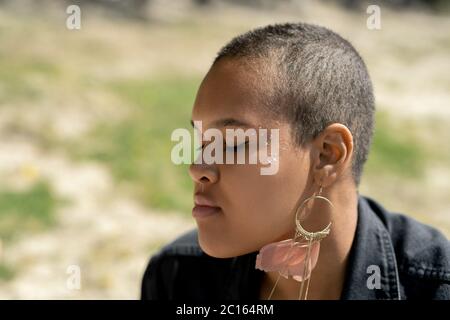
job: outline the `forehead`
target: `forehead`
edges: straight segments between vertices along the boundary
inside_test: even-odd
[[[261,79],[261,75],[245,64],[227,60],[219,62],[212,67],[204,79],[198,91],[192,113],[192,120],[201,120],[205,128],[222,119],[234,119],[251,124],[253,126],[268,126],[267,111],[264,103],[265,95]]]

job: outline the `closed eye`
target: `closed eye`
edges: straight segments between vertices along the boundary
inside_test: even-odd
[[[242,150],[247,144],[248,146],[249,140],[248,140],[243,143],[239,144],[241,145],[226,146],[225,149],[226,152],[237,152]]]
[[[250,140],[248,140],[243,143],[239,145],[228,146],[224,143],[225,146],[224,151],[227,152],[237,152],[241,150],[247,145],[248,145],[249,141]],[[203,149],[206,145],[205,144],[198,147],[197,146],[196,151],[199,151]]]

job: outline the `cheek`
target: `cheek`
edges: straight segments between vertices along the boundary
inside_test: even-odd
[[[221,182],[226,198],[226,211],[225,218],[227,227],[233,232],[235,241],[248,245],[247,251],[259,250],[261,246],[290,232],[294,227],[294,209],[305,188],[307,177],[307,172],[296,158],[284,157],[280,153],[279,170],[275,175],[260,175],[260,165],[235,165],[221,168]]]

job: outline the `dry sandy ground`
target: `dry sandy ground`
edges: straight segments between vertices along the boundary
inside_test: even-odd
[[[139,204],[114,190],[114,185],[107,171],[95,164],[76,164],[58,154],[44,154],[27,142],[21,141],[5,142],[1,141],[0,146],[2,151],[0,161],[3,178],[14,178],[15,186],[19,188],[37,178],[46,178],[59,196],[70,200],[69,204],[64,206],[57,211],[58,226],[44,233],[31,235],[23,235],[21,240],[3,248],[3,261],[9,265],[18,267],[18,275],[14,280],[0,286],[0,298],[81,298],[85,299],[98,298],[119,298],[124,299],[137,298],[139,294],[139,286],[143,271],[151,253],[174,236],[194,226],[193,220],[171,213],[163,213],[146,209]],[[72,265],[79,266],[81,273],[81,290],[70,290],[66,284],[69,278],[68,267]],[[21,167],[33,167],[36,174],[20,176]]]

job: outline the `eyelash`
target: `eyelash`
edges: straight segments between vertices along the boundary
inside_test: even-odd
[[[240,150],[239,149],[245,146],[249,143],[249,140],[248,140],[239,145],[231,147],[227,147],[227,146],[224,147],[224,151],[228,152],[228,151],[232,152],[236,152]],[[204,148],[205,145],[203,145],[195,149],[198,151]]]
[[[248,140],[244,142],[239,145],[231,147],[226,147],[225,145],[225,151],[227,151],[238,152],[239,150],[247,145],[249,141]]]

